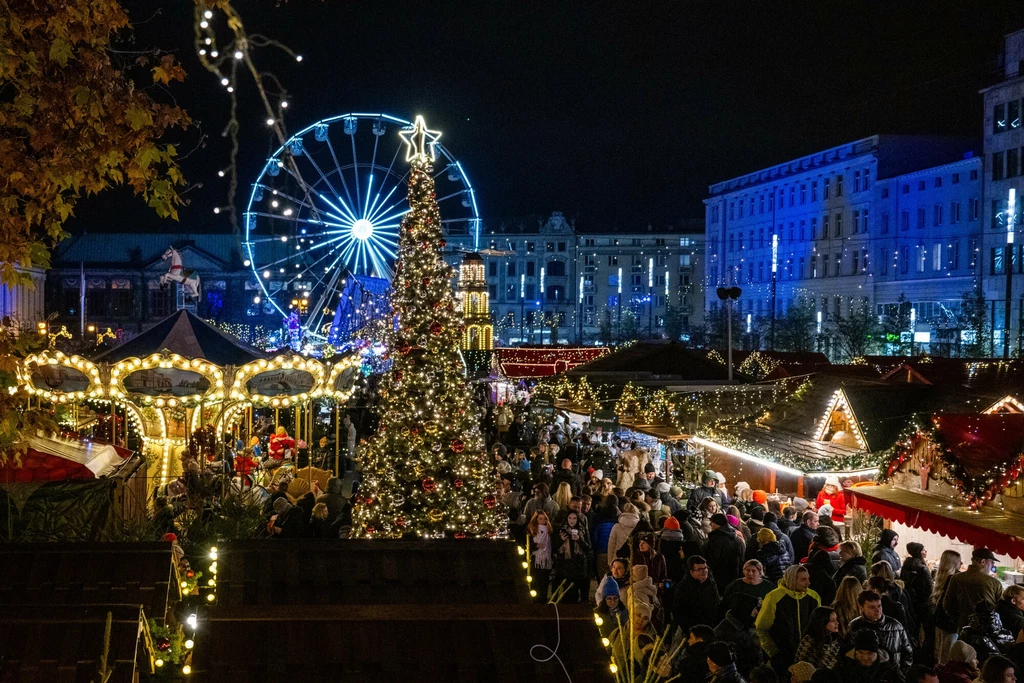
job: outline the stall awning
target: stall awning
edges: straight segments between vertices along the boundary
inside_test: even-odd
[[[983,507],[976,511],[961,507],[952,506],[949,498],[894,488],[888,485],[872,485],[868,486],[856,486],[849,490],[854,507],[896,522],[921,529],[979,547],[987,547],[997,553],[1024,560],[1024,519],[989,507]]]

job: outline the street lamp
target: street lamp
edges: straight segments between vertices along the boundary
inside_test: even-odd
[[[653,334],[653,310],[654,304],[653,300],[654,258],[649,258],[648,289],[649,317],[649,323],[648,338],[650,339]]]
[[[621,267],[618,268],[617,293],[618,291],[617,300],[617,321],[619,342],[621,343],[621,325],[622,291],[622,282],[623,272]]]
[[[770,350],[774,351],[776,308],[776,290],[777,276],[778,254],[778,234],[773,232],[772,239],[772,253],[771,276],[771,306],[770,329],[770,337],[769,344]]]
[[[583,313],[584,291],[584,276],[581,276],[579,282],[578,309],[578,343],[582,346],[583,324]]]
[[[1004,268],[1006,277],[1005,290],[1005,300],[1003,334],[1003,358],[1009,358],[1009,351],[1012,308],[1012,279],[1014,232],[1014,225],[1016,217],[1016,192],[1014,188],[1010,188],[1008,194],[1007,216],[1006,220],[1007,228],[1004,261]]]
[[[717,287],[717,295],[720,300],[726,301],[727,309],[727,338],[728,350],[727,354],[728,374],[728,379],[731,383],[733,379],[732,342],[732,302],[740,297],[742,290],[738,287],[735,286],[731,287]]]

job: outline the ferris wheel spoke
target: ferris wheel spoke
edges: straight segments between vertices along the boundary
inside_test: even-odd
[[[355,207],[362,203],[361,199],[359,179],[358,162],[357,152],[355,142],[355,134],[353,133],[350,137],[352,150],[355,191],[356,193],[356,198]]]
[[[373,180],[373,175],[372,171],[369,175],[368,179],[366,199],[362,215],[365,220],[369,210],[369,206],[371,191]]]
[[[382,206],[400,185],[400,181],[390,190],[382,202],[378,205],[378,201],[380,198],[380,190],[378,190],[377,195],[371,208],[371,215],[367,216],[368,220],[373,220],[373,216],[376,211],[373,207],[375,206]],[[391,177],[394,165],[402,148],[401,144],[395,148],[395,152],[384,176],[385,179]]]
[[[388,193],[380,203],[375,200],[374,205],[377,208],[371,207],[371,214],[367,217],[371,222],[375,220],[377,216],[383,209],[384,205],[399,186],[400,185],[395,185]],[[380,192],[378,192],[378,200],[380,197]],[[395,203],[392,207],[397,206]]]
[[[320,199],[333,208],[339,213],[344,213],[351,220],[352,224],[358,220],[355,215],[340,197],[335,197],[341,202],[341,209],[323,195],[319,194]],[[338,216],[333,216],[344,222],[345,219]]]
[[[282,220],[316,226],[324,226],[341,228],[346,229],[350,228],[350,223],[333,223],[329,221],[317,220],[300,217],[284,217],[277,215],[264,212],[249,212],[255,216],[264,217],[269,219]],[[279,240],[279,238],[269,238],[273,241]],[[339,220],[345,221],[347,219],[339,218]],[[330,215],[329,213],[325,212],[325,214]]]
[[[310,154],[308,149],[304,147],[303,152],[304,155],[319,175],[322,180],[334,196],[338,197],[339,193],[315,161]]]
[[[330,139],[329,135],[325,138],[338,175],[340,178],[348,200],[349,204],[353,204],[351,193],[347,184],[345,177]]]
[[[403,216],[411,211],[411,209],[407,208],[399,213],[392,214],[385,217],[379,217],[375,219],[375,221],[382,222],[392,221],[397,218]],[[394,208],[393,206],[389,208]]]
[[[449,194],[436,200],[438,204],[446,200],[465,194],[467,191],[463,189]]]

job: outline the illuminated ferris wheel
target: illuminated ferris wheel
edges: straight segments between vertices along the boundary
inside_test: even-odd
[[[351,113],[324,119],[296,133],[268,159],[254,185],[244,217],[245,231],[243,249],[247,265],[251,267],[261,290],[252,300],[270,314],[275,310],[285,317],[299,313],[304,338],[325,341],[344,324],[343,317],[363,316],[366,302],[352,301],[355,291],[382,294],[392,278],[401,219],[409,209],[407,199],[408,166],[399,132],[412,129],[412,122],[380,113]],[[437,199],[447,235],[465,235],[478,247],[480,223],[475,192],[461,163],[441,144],[436,144],[435,181]]]

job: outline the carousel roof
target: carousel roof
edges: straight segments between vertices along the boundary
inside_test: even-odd
[[[95,358],[95,362],[115,363],[131,357],[143,358],[165,350],[189,359],[201,358],[219,366],[234,365],[239,366],[267,356],[263,353],[250,347],[214,327],[188,311],[181,310],[158,323],[152,328],[127,342],[107,351]]]

